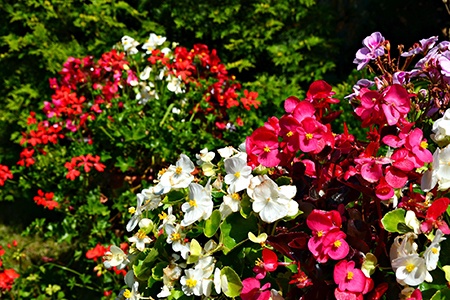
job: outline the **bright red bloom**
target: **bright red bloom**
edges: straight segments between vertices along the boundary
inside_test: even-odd
[[[4,272],[0,272],[0,289],[4,291],[8,291],[11,290],[13,284],[16,278],[18,278],[21,276],[13,269],[6,269],[2,271]]]
[[[244,96],[246,97],[242,97],[240,100],[246,110],[250,110],[252,106],[256,109],[258,108],[261,102],[256,100],[258,96],[258,93],[253,91],[244,90]]]
[[[269,249],[265,248],[262,251],[262,260],[258,259],[253,270],[256,274],[257,273],[256,277],[257,279],[261,279],[265,277],[267,271],[268,272],[272,272],[276,270],[279,264],[278,262],[278,258],[276,254],[276,253]]]
[[[0,186],[3,186],[5,181],[13,178],[13,176],[11,172],[8,167],[8,166],[0,164]]]
[[[86,254],[86,258],[89,259],[96,261],[99,257],[101,259],[105,254],[107,252],[107,248],[99,243],[94,247],[94,248],[87,251]]]
[[[52,192],[44,193],[40,188],[38,191],[38,195],[33,198],[37,205],[40,205],[51,210],[58,207],[59,205],[59,203],[53,199],[54,197],[54,193]]]
[[[438,228],[445,234],[450,234],[450,229],[447,223],[443,219],[442,221],[442,216],[445,212],[450,204],[450,199],[446,198],[440,198],[435,200],[427,210],[426,215],[425,221],[421,225],[421,229],[423,233],[428,233],[434,228]]]
[[[29,167],[35,163],[35,161],[32,157],[35,151],[36,150],[32,149],[24,148],[20,154],[20,159],[17,163],[18,165],[23,166]]]

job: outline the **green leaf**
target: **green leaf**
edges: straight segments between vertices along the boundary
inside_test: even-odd
[[[149,277],[151,273],[151,269],[152,269],[154,265],[154,261],[157,259],[159,254],[157,249],[156,248],[152,248],[147,255],[144,260],[140,260],[134,265],[133,266],[134,273],[136,277],[140,280],[145,280]]]
[[[200,244],[194,239],[191,240],[190,249],[190,254],[187,260],[188,265],[189,264],[197,262],[201,254],[202,250],[202,248]]]
[[[217,231],[220,225],[221,219],[221,214],[219,210],[214,210],[211,215],[209,219],[206,220],[205,224],[204,233],[206,237],[211,238]]]
[[[229,216],[224,220],[220,226],[221,232],[220,239],[220,243],[224,245],[223,252],[226,254],[237,246],[242,242],[248,239],[248,231],[257,232],[258,230],[257,226],[258,220],[254,215],[250,215],[246,220],[240,214],[234,213]]]
[[[228,287],[227,291],[223,291],[223,292],[226,296],[234,298],[239,296],[243,286],[239,276],[238,275],[233,269],[227,266],[221,270],[220,275],[225,275],[227,279]]]
[[[383,226],[386,231],[391,232],[396,232],[400,233],[402,232],[398,229],[398,225],[401,223],[405,223],[405,210],[403,209],[396,209],[385,214],[381,221]]]
[[[445,273],[445,279],[448,281],[446,282],[450,282],[450,265],[446,265],[442,267],[442,269]]]

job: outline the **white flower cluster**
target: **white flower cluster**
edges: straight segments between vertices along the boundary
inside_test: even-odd
[[[450,117],[450,109],[447,109],[443,117],[435,121],[432,128],[433,133],[431,137],[441,148],[436,149],[433,155],[432,169],[425,172],[422,178],[421,186],[424,191],[428,191],[434,188],[438,184],[438,190],[444,191],[450,189]]]
[[[217,150],[223,161],[219,163],[225,169],[226,175],[217,174],[220,167],[212,162],[216,155],[204,148],[197,156],[197,163],[207,178],[207,182],[204,186],[198,183],[192,174],[196,165],[183,153],[177,162],[160,172],[155,186],[143,190],[137,194],[137,206],[128,210],[133,214],[126,227],[129,232],[139,226],[138,232],[128,239],[132,246],[128,256],[118,247],[112,246],[110,251],[105,257],[104,266],[109,267],[116,266],[122,268],[132,261],[136,255],[149,249],[147,245],[163,234],[166,243],[172,247],[174,259],[164,268],[162,291],[156,297],[163,298],[169,297],[177,282],[186,296],[190,295],[209,297],[214,289],[217,294],[228,291],[228,278],[216,265],[216,260],[213,254],[223,248],[213,239],[208,240],[203,246],[195,239],[187,238],[190,231],[200,221],[210,219],[214,209],[221,213],[216,213],[216,217],[222,220],[241,209],[241,200],[245,191],[252,203],[252,209],[265,223],[271,223],[286,217],[292,217],[298,214],[298,203],[292,199],[296,193],[296,186],[279,186],[267,175],[253,175],[251,167],[247,165],[247,153],[229,147]],[[166,195],[173,191],[186,191],[185,201],[180,205],[166,202]],[[136,281],[131,280],[132,275],[128,275],[126,282],[130,289],[123,293],[141,300]],[[223,195],[221,204],[213,201],[213,192]],[[159,225],[152,216],[150,212],[159,208]],[[210,182],[215,178],[214,184]]]
[[[159,96],[154,81],[166,81],[168,90],[176,94],[184,93],[185,91],[183,82],[180,76],[174,76],[173,74],[169,74],[167,67],[164,66],[159,69],[155,70],[151,66],[147,66],[139,73],[139,80],[129,72],[128,83],[135,88],[136,94],[136,98],[139,104],[144,104],[153,99],[159,100]],[[146,53],[142,53],[143,58],[146,55],[151,54],[153,50],[159,49],[169,61],[174,60],[172,50],[167,47],[163,47],[163,45],[166,41],[166,37],[160,36],[152,32],[147,40],[141,47]],[[129,36],[124,36],[121,40],[122,46],[127,55],[134,55],[139,53],[139,49],[137,47],[141,44],[133,38]],[[157,75],[151,77],[152,73]]]
[[[440,243],[445,239],[441,230],[437,229],[434,239],[421,256],[417,252],[418,246],[414,241],[418,236],[414,233],[410,232],[401,236],[396,237],[393,245],[390,250],[391,265],[396,275],[397,281],[403,285],[416,286],[426,281],[431,283],[433,279],[429,271],[436,269],[440,253]]]

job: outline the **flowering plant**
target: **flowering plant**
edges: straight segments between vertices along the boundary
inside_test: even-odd
[[[50,86],[53,92],[50,100],[42,102],[42,111],[31,111],[19,122],[25,130],[12,134],[19,146],[17,166],[0,165],[0,185],[4,187],[1,194],[3,199],[28,199],[44,209],[29,209],[35,218],[27,230],[28,234],[40,233],[61,243],[79,241],[75,260],[81,260],[88,251],[86,265],[99,258],[87,250],[103,244],[115,242],[123,235],[123,220],[119,217],[125,212],[134,190],[147,181],[154,178],[158,169],[165,161],[176,157],[176,152],[181,150],[190,153],[201,149],[200,145],[220,146],[237,141],[239,136],[245,133],[253,119],[251,115],[259,105],[256,92],[243,90],[240,83],[229,73],[215,51],[202,44],[196,44],[190,49],[168,42],[165,38],[152,33],[143,45],[127,35],[112,50],[105,53],[97,60],[90,55],[81,59],[70,57],[64,64],[59,77],[50,79]],[[92,290],[110,290],[116,277],[104,281]],[[97,264],[95,272],[98,276],[107,275]],[[47,257],[46,262],[56,261],[58,257]],[[80,275],[83,282],[93,280]],[[84,269],[78,262],[74,268]]]
[[[378,31],[366,38],[354,61],[360,69],[367,66],[375,77],[358,81],[348,98],[362,127],[367,129],[365,139],[357,139],[344,123],[342,133],[335,133],[332,124],[341,114],[332,107],[339,102],[329,84],[322,80],[312,83],[304,100],[289,96],[284,103],[285,113],[281,118],[273,117],[249,136],[239,150],[229,147],[218,149],[219,157],[205,148],[197,156],[197,168],[188,156],[182,154],[176,164],[161,170],[155,183],[137,194],[137,206],[129,208],[132,216],[125,228],[136,233],[129,237],[130,248],[128,255],[118,250],[104,257],[104,264],[130,266],[124,282],[129,286],[120,294],[126,299],[150,299],[154,297],[172,299],[212,298],[271,299],[445,299],[449,296],[450,262],[441,252],[450,252],[448,219],[450,199],[446,197],[450,187],[448,169],[449,120],[450,42],[445,41],[436,45],[437,37],[422,40],[406,51],[399,46],[399,57],[395,58],[388,41]]]

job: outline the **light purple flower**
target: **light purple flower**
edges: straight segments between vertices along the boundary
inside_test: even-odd
[[[408,51],[401,54],[402,57],[408,57],[422,52],[426,52],[429,48],[433,47],[438,38],[437,36],[432,36],[431,38],[425,39],[420,40],[420,45],[416,43],[417,44],[413,45],[413,48]]]
[[[363,42],[364,47],[358,50],[356,54],[356,57],[353,62],[358,64],[357,70],[360,70],[368,64],[370,60],[372,60],[384,54],[384,48],[383,44],[385,39],[380,32],[374,32],[369,36],[364,39]]]

